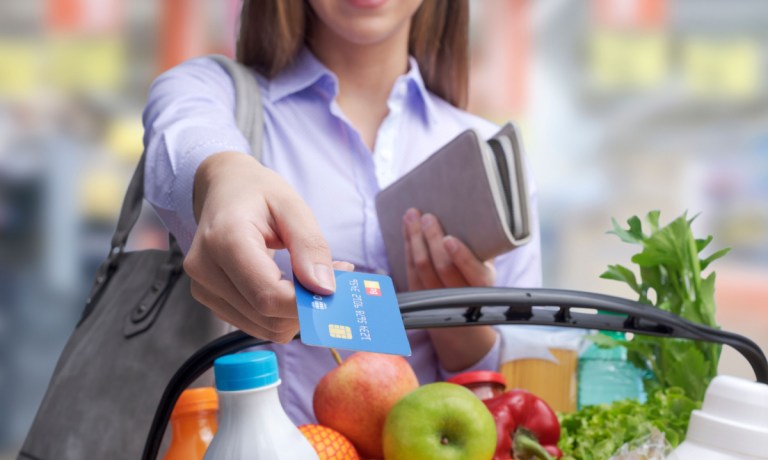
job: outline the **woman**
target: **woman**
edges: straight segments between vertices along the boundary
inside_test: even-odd
[[[474,128],[488,138],[497,127],[459,109],[466,102],[468,2],[451,0],[293,0],[247,1],[242,13],[238,60],[258,70],[265,118],[262,163],[256,161],[234,122],[234,91],[231,79],[216,63],[206,58],[190,60],[159,77],[152,87],[144,118],[147,150],[146,195],[186,252],[185,268],[192,279],[193,296],[226,321],[255,336],[288,343],[298,329],[293,284],[283,276],[292,271],[304,285],[322,295],[335,290],[332,267],[375,272],[387,271],[387,263],[374,206],[375,194],[466,128]],[[496,260],[496,266],[476,259],[461,241],[443,233],[435,217],[410,209],[402,219],[407,243],[409,289],[502,285],[537,286],[540,282],[539,239]],[[498,367],[499,337],[490,326],[408,332],[413,354],[410,360],[422,385],[463,370]],[[314,421],[311,402],[313,385],[335,365],[329,351],[295,342],[270,347],[277,353],[284,382],[280,388],[283,405],[296,424]]]

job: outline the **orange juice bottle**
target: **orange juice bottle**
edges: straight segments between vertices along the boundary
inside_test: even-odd
[[[218,406],[218,398],[215,390],[211,387],[186,389],[179,398],[171,415],[172,437],[171,444],[163,460],[202,460],[206,451],[218,428],[217,418]]]

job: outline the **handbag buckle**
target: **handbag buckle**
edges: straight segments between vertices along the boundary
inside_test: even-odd
[[[169,261],[162,265],[158,270],[156,279],[149,287],[137,304],[130,312],[126,319],[123,332],[125,337],[129,338],[141,333],[150,328],[156,319],[163,306],[175,279],[181,271],[179,264]]]

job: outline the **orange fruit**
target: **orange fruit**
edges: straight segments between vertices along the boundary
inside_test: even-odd
[[[318,454],[320,460],[360,460],[360,457],[353,445],[349,440],[340,433],[330,428],[317,424],[306,424],[298,427],[301,432],[309,441]]]

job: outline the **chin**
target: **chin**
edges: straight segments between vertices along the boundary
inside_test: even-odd
[[[386,20],[381,20],[377,18],[367,18],[369,19],[356,21],[352,24],[349,24],[342,30],[335,31],[346,40],[352,44],[365,46],[370,45],[374,45],[385,41],[397,33],[403,25],[399,24],[394,25],[388,24]]]
[[[411,18],[421,4],[422,0],[308,0],[323,26],[350,43],[358,45],[369,45],[378,43],[383,41],[409,26]]]

